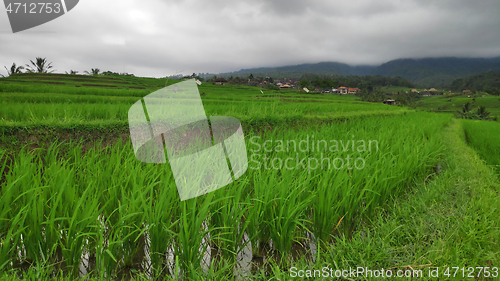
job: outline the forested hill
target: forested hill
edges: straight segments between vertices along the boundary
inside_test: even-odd
[[[394,60],[381,65],[375,69],[376,73],[383,76],[400,76],[425,87],[439,87],[448,86],[456,79],[494,70],[500,70],[500,57],[487,59],[483,58],[457,58],[452,57],[448,58],[436,58],[414,59],[404,59]]]
[[[500,95],[500,71],[492,71],[476,75],[465,78],[461,78],[454,80],[451,85],[451,89],[456,91],[460,91],[466,89],[473,91],[483,91],[495,95]]]
[[[324,75],[380,75],[390,77],[395,77],[399,76],[417,84],[423,87],[448,87],[456,79],[478,74],[489,71],[500,70],[500,57],[492,58],[466,58],[447,57],[443,58],[403,59],[393,60],[378,66],[351,66],[347,64],[335,62],[324,62],[313,64],[306,64],[278,67],[243,69],[235,72],[219,74],[222,75],[243,75],[252,73],[255,76],[270,76],[274,78],[299,78],[306,73],[310,73]]]

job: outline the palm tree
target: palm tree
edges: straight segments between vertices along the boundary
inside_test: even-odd
[[[96,68],[94,69],[93,67],[90,72],[88,71],[84,71],[85,73],[89,75],[93,75],[95,76],[99,75],[100,71],[100,69]]]
[[[468,102],[463,106],[461,111],[458,111],[460,118],[467,119],[473,119],[472,113],[471,111],[473,107],[472,103],[470,102]]]
[[[490,112],[488,112],[484,106],[479,106],[476,111],[472,111],[473,107],[472,103],[468,102],[462,107],[462,111],[458,111],[459,115],[460,118],[467,119],[475,119],[488,120],[489,118]]]
[[[10,70],[9,68],[8,70],[6,66],[3,67],[7,70],[8,77],[9,76],[13,74],[23,73],[22,72],[22,70],[25,68],[22,66],[17,66],[16,63],[13,63],[11,67],[10,66]]]
[[[51,73],[55,71],[53,70],[49,71],[49,70],[54,67],[51,65],[52,63],[47,61],[46,58],[37,57],[35,62],[31,60],[30,59],[31,65],[27,64],[27,71],[31,73]]]
[[[477,115],[479,119],[486,120],[487,120],[490,114],[490,112],[486,111],[486,107],[484,106],[479,106],[476,112]]]

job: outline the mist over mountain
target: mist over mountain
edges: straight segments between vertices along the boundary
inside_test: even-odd
[[[266,74],[267,76],[271,76],[293,78],[297,78],[306,73],[311,73],[323,75],[330,75],[334,74],[345,75],[368,75],[373,72],[374,66],[352,66],[344,63],[334,62],[319,62],[321,63],[316,63],[295,65],[278,67],[268,67],[247,69],[243,69],[230,73],[223,73],[226,74],[245,74],[249,73],[258,74]]]
[[[342,63],[334,62],[323,62],[311,64],[305,64],[277,67],[273,67],[242,69],[238,71],[227,73],[222,73],[218,75],[227,76],[232,75],[236,76],[250,74],[257,76],[270,76],[274,78],[300,78],[303,74],[310,73],[321,75],[377,75],[389,77],[395,77],[399,76],[417,84],[423,87],[449,87],[455,79],[471,76],[490,71],[500,70],[500,57],[490,58],[470,58],[442,57],[440,58],[404,59],[398,59],[387,62],[378,66],[370,66],[366,65],[354,66]]]

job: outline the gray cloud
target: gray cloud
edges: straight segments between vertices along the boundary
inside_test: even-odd
[[[484,57],[500,55],[500,16],[500,5],[497,0],[470,1],[466,0],[409,0],[366,1],[362,0],[340,1],[291,1],[279,0],[231,1],[227,0],[205,1],[185,0],[181,1],[137,0],[107,1],[83,0],[68,14],[49,23],[24,32],[12,34],[5,11],[0,11],[0,66],[9,65],[13,62],[25,64],[37,56],[47,57],[60,73],[73,69],[81,71],[96,67],[105,70],[133,73],[137,75],[158,77],[182,71],[186,74],[194,72],[221,72],[261,66],[278,66],[310,62],[337,61],[352,64],[376,64],[403,57],[426,57],[449,56]]]

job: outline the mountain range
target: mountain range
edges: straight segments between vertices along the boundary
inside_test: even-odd
[[[377,75],[389,77],[395,77],[399,76],[408,80],[422,87],[449,87],[455,79],[471,76],[490,71],[500,70],[500,57],[488,58],[471,58],[441,57],[439,58],[403,59],[398,59],[387,62],[377,66],[362,65],[354,66],[337,62],[323,62],[311,64],[305,64],[277,67],[270,67],[243,69],[233,72],[218,74],[221,76],[228,76],[232,75],[236,76],[253,74],[255,76],[270,76],[274,78],[300,78],[303,74],[310,73],[321,75],[356,75],[360,76],[369,75]]]

